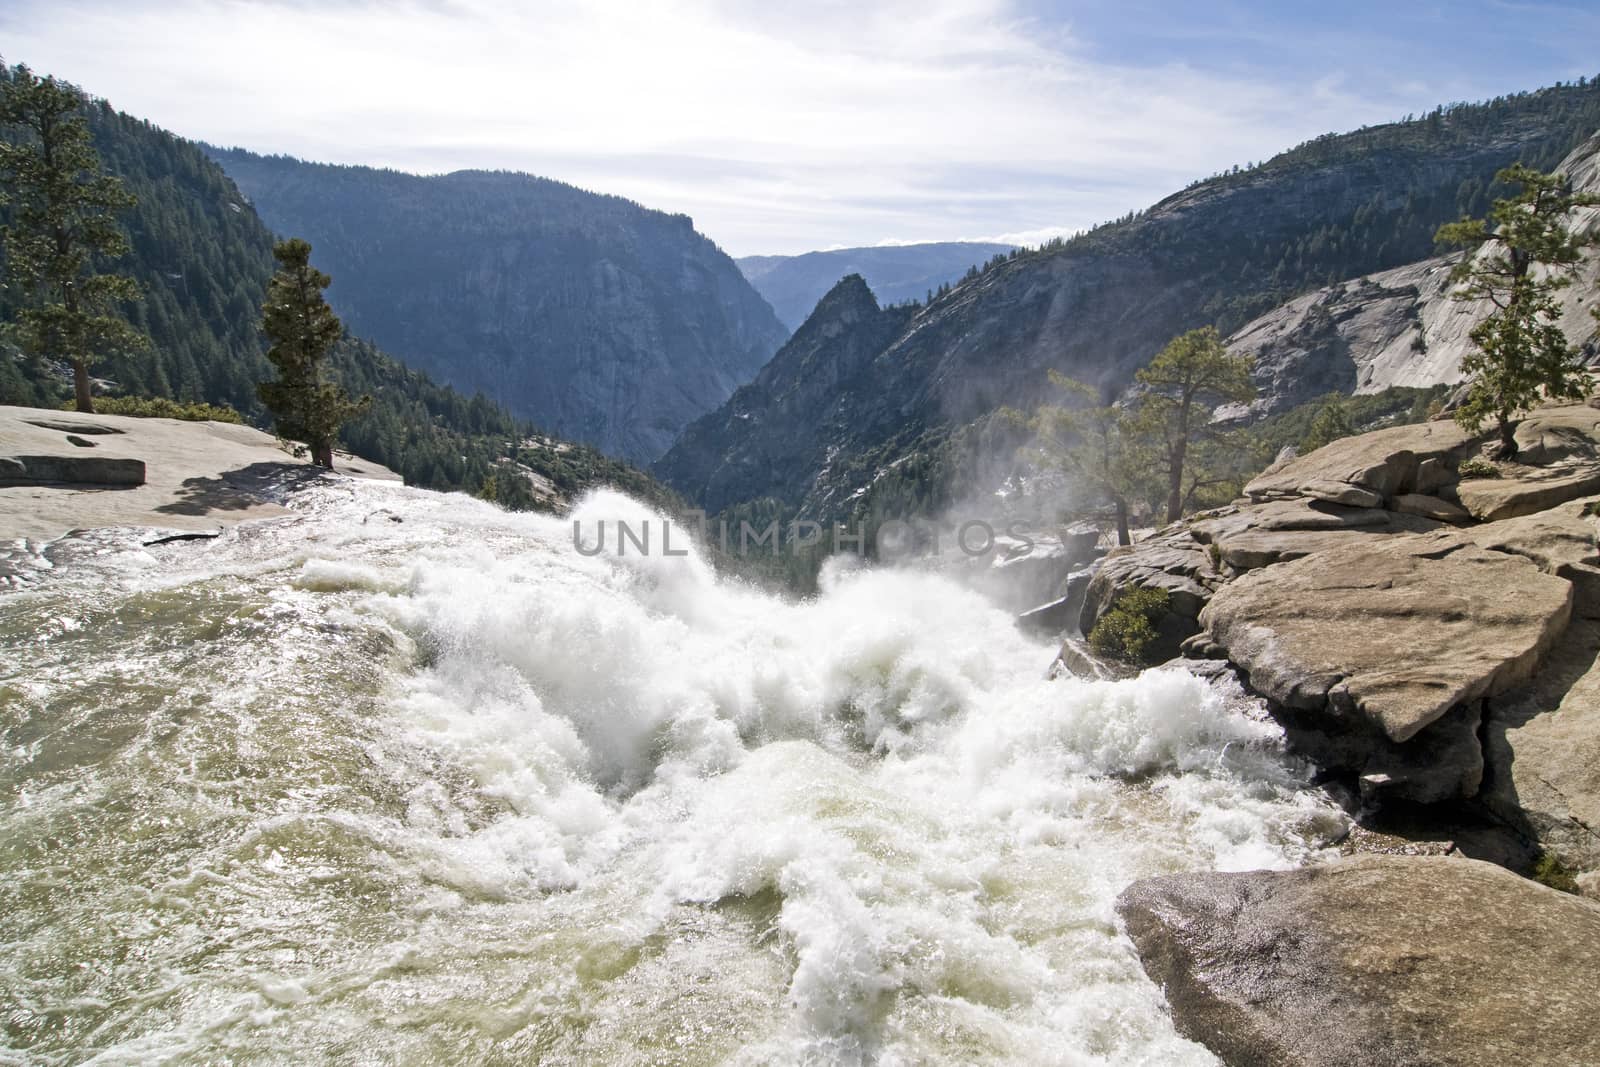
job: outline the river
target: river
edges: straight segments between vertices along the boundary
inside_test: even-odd
[[[915,570],[830,566],[818,597],[794,603],[717,576],[699,556],[580,555],[570,518],[511,514],[462,496],[343,480],[296,494],[292,517],[240,525],[216,540],[131,548],[85,539],[68,563],[0,598],[0,1063],[882,1063],[1202,1064],[1214,1058],[1177,1034],[1114,916],[1115,895],[1137,877],[1196,868],[1285,867],[1305,861],[1343,825],[1258,709],[1174,670],[1123,681],[1043,680],[1054,651],[960,585]],[[580,521],[644,515],[642,504],[601,492],[578,507]]]

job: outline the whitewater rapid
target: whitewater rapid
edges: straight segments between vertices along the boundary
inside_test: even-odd
[[[1343,818],[1312,790],[1263,715],[1180,671],[1152,671],[1126,682],[1043,680],[1054,650],[1019,633],[1009,616],[945,579],[906,570],[830,564],[819,596],[796,604],[717,577],[700,556],[580,555],[571,526],[648,514],[627,497],[597,492],[567,518],[506,514],[483,502],[377,483],[339,482],[297,494],[292,517],[242,525],[213,542],[76,550],[71,563],[0,600],[0,1062],[945,1063],[1183,1064],[1215,1061],[1176,1033],[1114,916],[1115,894],[1138,877],[1186,869],[1279,867],[1301,863],[1339,832]]]

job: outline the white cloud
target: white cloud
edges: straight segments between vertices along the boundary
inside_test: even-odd
[[[697,226],[737,255],[985,233],[1030,243],[1142,207],[1197,176],[1269,154],[1316,133],[1380,120],[1429,102],[1359,94],[1333,74],[1288,87],[1179,66],[1137,69],[1099,63],[1062,27],[1029,22],[1004,0],[894,0],[884,4],[750,5],[700,0],[380,2],[57,0],[0,13],[7,58],[68,78],[126,110],[193,138],[328,161],[436,172],[471,167],[522,169],[695,216]]]

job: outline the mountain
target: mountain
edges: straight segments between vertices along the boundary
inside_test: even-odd
[[[1473,349],[1469,331],[1491,310],[1485,301],[1464,302],[1451,297],[1450,271],[1460,258],[1459,254],[1426,259],[1413,264],[1356,278],[1300,296],[1247,324],[1226,341],[1231,351],[1252,356],[1260,396],[1250,407],[1254,416],[1271,415],[1330,392],[1374,394],[1395,386],[1422,386],[1459,382],[1462,358]],[[1600,335],[1590,309],[1600,305],[1600,257],[1592,256],[1580,265],[1572,284],[1558,293],[1562,331],[1592,358],[1600,357]],[[1600,136],[1596,134],[1556,165],[1577,191],[1600,195]],[[1600,208],[1579,208],[1569,223],[1576,232],[1600,232]]]
[[[738,267],[791,331],[799,328],[821,299],[839,279],[851,274],[860,274],[880,302],[892,304],[923,300],[931,293],[960,280],[968,271],[999,255],[1010,253],[1014,245],[971,242],[943,242],[896,246],[882,246],[819,251],[792,256],[749,256],[736,259]]]
[[[148,333],[153,343],[142,350],[97,361],[92,373],[111,384],[111,393],[231,405],[259,427],[271,424],[255,393],[255,384],[272,376],[259,326],[260,309],[273,268],[273,235],[224,172],[195,144],[95,99],[84,109],[102,165],[137,197],[137,204],[121,216],[132,250],[113,265],[136,280],[142,296],[124,308],[129,319]],[[350,336],[329,357],[332,371],[352,393],[372,395],[372,409],[343,429],[342,442],[357,454],[399,471],[411,485],[474,491],[509,458],[519,459],[535,489],[550,488],[546,496],[570,496],[593,482],[619,482],[648,497],[664,493],[639,472],[584,447],[551,443],[534,435],[531,427],[485,397],[463,395],[396,361],[373,344]],[[24,359],[0,346],[0,404],[55,406],[64,399],[60,368]],[[0,319],[10,318],[5,293],[0,290]],[[11,76],[0,64],[0,79]]]
[[[959,428],[977,426],[1000,405],[1031,409],[1051,394],[1046,372],[1054,368],[1113,394],[1176,333],[1214,323],[1226,334],[1306,291],[1430,257],[1436,225],[1464,214],[1482,215],[1497,194],[1492,175],[1516,159],[1548,170],[1600,125],[1600,82],[1586,82],[1441,109],[1417,119],[1318,138],[1259,165],[1201,181],[1145,210],[1079,236],[996,261],[927,305],[910,310],[899,330],[870,357],[857,349],[877,345],[875,320],[858,309],[846,317],[825,301],[754,382],[690,428],[653,470],[709,510],[769,497],[810,518],[844,517],[870,505],[874,494],[899,490],[908,470],[924,468]],[[811,391],[804,379],[818,363],[849,371],[836,390]],[[758,458],[786,453],[796,457],[780,467],[765,467]],[[923,485],[918,497],[937,505],[942,490]]]
[[[426,373],[468,392],[479,392],[553,432],[639,462],[658,457],[692,419],[715,407],[756,374],[787,337],[787,331],[731,260],[684,217],[646,209],[633,202],[518,173],[470,171],[427,177],[365,167],[326,165],[232,149],[208,148],[274,232],[309,239],[317,265],[335,279],[327,299],[350,327]]]

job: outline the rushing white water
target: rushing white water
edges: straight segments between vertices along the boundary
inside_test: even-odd
[[[33,588],[0,596],[0,1000],[4,1061],[732,1063],[1211,1063],[1209,1053],[1177,1035],[1114,917],[1115,894],[1137,877],[1197,867],[1245,868],[1299,863],[1341,820],[1302,783],[1271,724],[1184,673],[1154,671],[1130,682],[1043,681],[1052,650],[1019,634],[1008,616],[945,580],[903,571],[836,568],[819,598],[792,604],[715,577],[698,557],[580,556],[568,520],[509,514],[464,498],[362,482],[302,492],[293,518],[246,525],[215,541],[86,554]],[[598,493],[577,511],[586,527],[643,509],[621,496]]]

